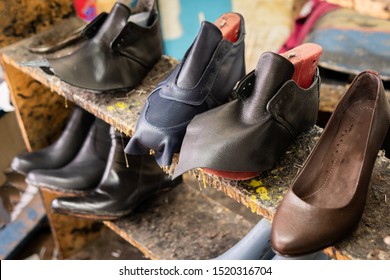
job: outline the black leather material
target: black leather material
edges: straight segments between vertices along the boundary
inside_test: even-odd
[[[110,126],[100,119],[96,119],[95,123],[91,128],[87,137],[81,149],[75,158],[70,163],[63,167],[58,169],[44,170],[34,170],[29,173],[26,178],[27,183],[38,187],[42,187],[65,192],[83,192],[91,189],[97,187],[103,175],[107,161],[109,151],[111,146],[109,132]]]
[[[154,150],[157,162],[164,167],[171,164],[173,154],[179,151],[187,126],[194,116],[227,102],[234,85],[245,75],[244,42],[245,31],[243,18],[241,17],[240,33],[237,41],[233,43],[223,39],[221,32],[213,23],[203,22],[199,33],[193,44],[186,54],[183,60],[171,73],[149,96],[138,121],[135,133],[125,149],[126,153],[135,155],[148,153],[150,149]]]
[[[69,119],[65,128],[60,137],[57,141],[45,148],[33,152],[20,154],[14,158],[11,164],[12,169],[19,173],[26,175],[26,174],[35,169],[53,169],[62,167],[72,161],[79,151],[82,146],[95,119],[95,117],[86,111],[78,107],[75,107]]]
[[[128,138],[120,134],[115,132],[114,128],[111,128],[111,147],[106,168],[102,179],[98,187],[84,196],[80,197],[73,197],[59,198],[52,201],[52,210],[55,212],[96,219],[115,219],[130,213],[146,199],[152,195],[164,190],[170,189],[181,181],[181,177],[173,181],[161,169],[150,155],[140,156],[129,156],[127,161],[122,146],[128,142]]]
[[[215,259],[218,260],[268,260],[275,256],[275,252],[274,254],[271,247],[271,225],[268,219],[261,219],[248,233],[247,235],[231,248],[223,254]]]
[[[174,177],[194,168],[202,167],[224,171],[245,172],[260,172],[271,168],[285,152],[296,136],[313,126],[316,122],[318,112],[320,79],[316,75],[311,86],[307,89],[302,89],[291,79],[294,69],[293,64],[285,58],[275,53],[267,52],[260,57],[256,70],[243,80],[243,84],[239,86],[237,94],[240,98],[195,117],[188,127],[181,149],[179,162],[175,170]]]
[[[74,52],[69,55],[63,57],[51,59],[47,59],[50,65],[51,71],[62,80],[72,85],[96,91],[111,91],[131,88],[137,85],[160,58],[162,54],[162,40],[158,14],[153,4],[151,7],[148,27],[143,27],[133,22],[128,22],[131,12],[128,7],[120,3],[116,3],[109,14],[96,21],[96,24],[88,25],[83,32],[84,37],[90,38],[86,43]]]

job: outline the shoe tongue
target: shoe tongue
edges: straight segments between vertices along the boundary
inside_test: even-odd
[[[177,85],[183,88],[193,88],[197,83],[201,77],[205,69],[209,63],[212,56],[215,50],[222,39],[222,34],[218,27],[211,23],[206,21],[203,21],[200,30],[193,44],[191,49],[188,54],[183,64],[177,80]]]
[[[107,43],[111,43],[112,40],[116,38],[126,24],[129,17],[131,13],[130,9],[126,6],[118,2],[113,6],[113,7],[107,17],[103,24],[94,38],[94,40],[98,41],[103,40]]]
[[[295,68],[293,64],[287,59],[275,53],[267,52],[262,54],[255,70],[255,74],[256,78],[254,90],[251,96],[251,103],[259,106],[256,110],[263,110],[264,113],[267,105],[270,100],[277,92],[284,83],[292,78]]]

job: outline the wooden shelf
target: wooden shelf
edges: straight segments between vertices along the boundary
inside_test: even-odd
[[[114,222],[109,221],[103,222],[109,227],[142,252],[150,259],[209,259],[217,257],[229,249],[247,234],[253,225],[241,216],[229,210],[217,202],[202,194],[197,187],[192,185],[190,180],[186,180],[171,191],[153,198],[146,203],[135,213]]]
[[[41,69],[19,66],[20,62],[42,58],[29,52],[27,47],[36,37],[22,41],[1,50],[0,58],[6,71],[6,78],[10,85],[14,103],[17,110],[20,122],[24,128],[25,139],[31,143],[31,150],[44,146],[45,142],[39,139],[51,139],[55,129],[49,131],[50,124],[46,123],[47,119],[55,123],[62,123],[69,112],[64,107],[65,102],[61,98],[71,101],[104,120],[129,136],[133,134],[138,117],[148,95],[158,82],[164,78],[174,67],[178,63],[174,59],[164,56],[156,65],[138,87],[127,93],[110,93],[98,94],[71,86],[61,81],[56,77],[47,75]],[[316,126],[312,130],[300,136],[294,144],[290,147],[278,166],[252,181],[231,181],[208,175],[199,170],[194,170],[190,172],[197,177],[201,186],[209,185],[222,191],[232,198],[248,207],[253,211],[271,220],[276,208],[286,192],[291,182],[318,139],[322,130]],[[373,173],[367,201],[367,206],[362,219],[357,229],[348,237],[341,242],[325,250],[331,257],[338,258],[358,259],[377,258],[390,259],[390,246],[386,244],[384,240],[389,238],[390,210],[388,199],[390,195],[390,160],[379,154]],[[142,235],[137,236],[136,232],[123,230],[121,226],[136,224],[136,219],[130,223],[126,220],[106,224],[118,231],[123,236],[135,244]],[[56,107],[46,107],[45,111],[40,113],[40,118],[31,120],[32,104],[46,106],[48,102]],[[72,19],[63,24],[63,28],[74,29],[77,25]],[[28,128],[42,122],[46,121],[38,133]],[[39,90],[30,88],[38,82],[44,93],[35,94]],[[171,174],[177,161],[177,156],[171,166],[164,169]],[[153,258],[161,254],[147,251],[146,246],[144,252]],[[55,29],[38,36],[47,36],[55,33]],[[54,55],[62,55],[70,50],[65,49]],[[175,257],[189,257],[186,252]],[[167,258],[175,258],[174,255],[163,255]],[[182,193],[184,200],[187,193]],[[164,208],[160,211],[169,211]],[[150,233],[149,238],[154,239]],[[200,258],[206,257],[201,254]]]

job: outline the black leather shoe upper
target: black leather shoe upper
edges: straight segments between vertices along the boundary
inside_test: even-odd
[[[320,79],[316,75],[311,86],[307,89],[302,89],[291,79],[294,71],[294,65],[287,59],[275,53],[267,52],[261,56],[255,71],[250,73],[241,83],[237,91],[239,98],[195,117],[188,127],[181,149],[179,162],[175,170],[174,177],[194,168],[201,167],[225,171],[244,172],[260,172],[270,168],[277,162],[297,135],[313,126],[316,121],[318,112]]]
[[[26,182],[30,184],[42,187],[46,187],[52,189],[65,192],[70,192],[85,191],[98,186],[103,174],[107,161],[108,154],[110,149],[109,125],[100,119],[96,119],[95,123],[91,128],[87,137],[81,149],[75,158],[70,163],[63,167],[58,169],[40,170],[34,170],[30,172],[26,178]]]
[[[14,158],[11,164],[12,169],[22,174],[26,174],[32,170],[37,169],[50,169],[63,167],[71,161],[77,154],[82,146],[92,124],[93,124],[95,117],[86,111],[78,107],[75,107],[66,126],[59,139],[49,146],[40,150],[28,153],[22,153]]]
[[[99,219],[111,219],[118,218],[129,213],[148,197],[165,188],[173,187],[180,180],[172,181],[167,174],[164,173],[152,157],[148,155],[142,156],[128,156],[126,161],[125,155],[123,149],[121,136],[125,144],[129,141],[127,138],[116,132],[111,127],[111,147],[106,168],[102,179],[98,187],[83,197],[68,197],[55,199],[52,203],[52,209],[56,212],[71,214]]]
[[[194,116],[222,104],[226,103],[234,86],[245,74],[244,47],[244,19],[240,16],[241,22],[238,40],[233,43],[227,40],[223,39],[221,31],[214,24],[203,21],[199,34],[181,62],[171,73],[150,95],[139,118],[134,136],[131,139],[125,150],[127,154],[146,154],[150,149],[154,150],[157,162],[164,167],[170,165],[174,153],[179,151],[187,126]]]
[[[128,20],[131,13],[130,9],[126,6],[120,3],[116,3],[108,15],[102,14],[100,18],[93,24],[88,25],[83,32],[84,36],[90,38],[87,42],[78,49],[69,55],[62,57],[48,60],[52,72],[62,80],[77,87],[98,91],[108,91],[131,88],[137,85],[153,66],[160,58],[162,54],[162,41],[158,14],[154,6],[145,8],[150,10],[150,15],[147,22],[147,26],[145,27]]]

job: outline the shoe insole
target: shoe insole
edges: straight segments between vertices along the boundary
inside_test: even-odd
[[[292,78],[301,88],[307,89],[312,84],[315,73],[317,68],[318,62],[322,53],[322,49],[319,45],[311,43],[307,43],[299,46],[285,53],[281,54],[284,57],[290,60],[293,64],[295,68],[294,73]],[[252,178],[258,176],[260,172],[232,172],[216,170],[205,168],[203,170],[208,173],[225,178],[235,180],[244,180]]]
[[[240,16],[234,13],[225,13],[214,22],[215,25],[221,30],[223,38],[233,43],[237,41],[239,36],[241,19]]]
[[[375,104],[375,100],[357,100],[348,107],[340,121],[336,132],[330,143],[328,150],[323,159],[319,159],[320,163],[311,162],[318,166],[318,173],[306,184],[299,189],[299,197],[303,200],[310,204],[318,207],[331,208],[336,208],[345,206],[351,199],[355,191],[356,184],[360,176],[369,129]]]

